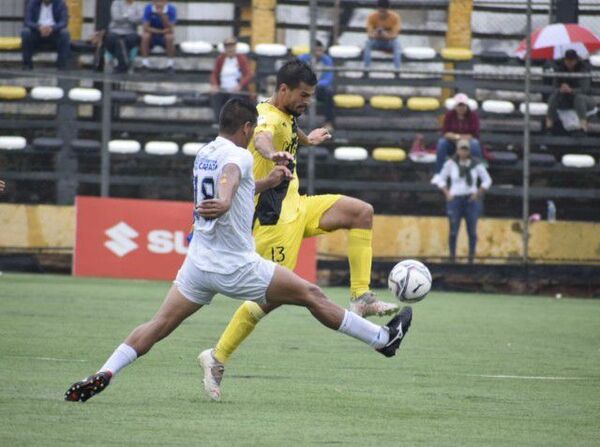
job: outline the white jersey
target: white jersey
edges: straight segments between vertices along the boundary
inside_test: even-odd
[[[214,141],[201,148],[195,159],[193,172],[194,200],[196,206],[206,199],[218,198],[218,187],[224,165],[231,164],[238,166],[241,174],[240,183],[229,210],[219,218],[207,220],[196,213],[194,217],[194,232],[187,256],[197,268],[204,271],[220,273],[230,273],[260,257],[255,251],[255,245],[252,233],[252,225],[254,210],[254,200],[255,185],[253,175],[253,156],[245,149],[237,146],[228,139],[217,137]]]

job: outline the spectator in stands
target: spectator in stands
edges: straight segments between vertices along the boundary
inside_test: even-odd
[[[323,102],[325,117],[325,122],[322,127],[327,128],[330,132],[333,130],[335,121],[334,110],[334,95],[335,91],[334,84],[334,71],[323,70],[323,67],[334,67],[333,59],[325,53],[325,48],[323,44],[320,40],[316,40],[315,45],[315,66],[313,68],[318,77],[318,82],[316,88],[316,95],[317,101]],[[311,54],[304,54],[298,57],[301,61],[311,64]]]
[[[367,21],[367,29],[368,39],[365,46],[364,53],[364,64],[365,68],[370,66],[371,62],[371,52],[373,49],[393,52],[394,64],[395,68],[399,70],[401,63],[401,47],[398,38],[401,27],[401,20],[400,15],[395,12],[390,10],[390,4],[389,0],[377,0],[377,10],[369,15]]]
[[[480,126],[479,119],[475,111],[470,110],[468,103],[469,97],[463,93],[459,93],[454,96],[454,108],[446,113],[444,117],[442,132],[442,136],[438,141],[436,149],[436,161],[435,174],[431,181],[432,184],[437,184],[439,178],[439,174],[447,158],[455,153],[456,149],[456,144],[459,140],[463,139],[468,141],[470,145],[470,153],[475,157],[482,158],[482,152],[479,140]]]
[[[244,54],[237,54],[237,41],[235,37],[230,37],[224,41],[224,53],[217,57],[214,68],[211,75],[211,89],[212,91],[211,100],[216,122],[218,122],[221,108],[229,99],[238,98],[249,95],[249,85],[254,75],[252,68],[248,59]]]
[[[137,48],[140,44],[140,37],[137,31],[138,25],[142,23],[143,9],[141,5],[132,0],[115,0],[111,6],[111,21],[104,42],[106,49],[115,57],[118,62],[115,72],[120,73],[126,72],[132,62],[129,56],[132,49]]]
[[[546,120],[546,125],[547,129],[552,129],[557,118],[559,109],[575,109],[579,122],[580,127],[583,131],[587,131],[587,113],[596,106],[592,97],[588,95],[590,89],[591,77],[577,78],[561,77],[559,76],[554,78],[553,86],[555,90],[550,97],[548,103],[548,110]],[[566,51],[563,59],[557,62],[554,68],[555,73],[589,73],[590,69],[586,61],[581,60],[575,50],[571,49]],[[571,126],[562,126],[569,128]]]
[[[450,257],[453,262],[456,256],[456,243],[461,221],[465,217],[469,242],[468,258],[470,263],[473,262],[476,250],[477,234],[477,222],[481,209],[481,198],[491,185],[492,181],[484,165],[479,158],[472,157],[470,140],[461,139],[456,143],[457,149],[456,154],[446,161],[440,174],[437,185],[443,192],[446,198],[450,230],[449,235],[449,245]],[[448,189],[448,180],[452,183]]]
[[[24,27],[21,33],[22,43],[22,48],[23,68],[29,70],[33,69],[33,65],[32,58],[35,51],[44,46],[57,49],[57,67],[60,69],[66,69],[70,53],[70,35],[67,28],[69,19],[67,6],[63,0],[29,0],[26,10],[24,23]]]
[[[174,59],[176,51],[175,47],[174,28],[177,18],[176,7],[165,0],[153,0],[153,2],[147,5],[144,11],[143,20],[143,32],[141,42],[142,66],[145,70],[149,68],[148,54],[153,47],[158,46],[165,48],[168,57],[167,64],[167,70],[174,73]]]
[[[0,192],[3,192],[5,188],[5,182],[2,180],[0,180]]]

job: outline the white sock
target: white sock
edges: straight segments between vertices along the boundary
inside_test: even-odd
[[[144,67],[148,67],[149,66],[149,62],[148,58],[143,58],[142,60],[142,64]]]
[[[130,364],[136,360],[137,356],[137,352],[130,346],[124,343],[123,343],[117,347],[117,348],[102,367],[101,367],[100,371],[110,371],[114,376],[122,369]]]
[[[362,341],[376,349],[380,349],[384,347],[389,340],[389,334],[386,328],[375,324],[363,318],[352,312],[346,310],[343,321],[338,331],[351,336]]]
[[[169,58],[167,61],[167,66],[169,67],[173,67],[174,65],[174,60]]]

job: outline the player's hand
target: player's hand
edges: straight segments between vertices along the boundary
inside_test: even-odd
[[[222,199],[208,199],[201,202],[196,208],[196,212],[202,217],[206,219],[212,219],[220,217],[228,211],[231,205],[230,203]]]
[[[290,160],[293,160],[293,157],[291,153],[284,151],[280,151],[278,152],[274,152],[270,154],[270,160],[274,162],[278,165],[287,165]]]
[[[278,186],[282,182],[287,179],[287,180],[291,180],[293,177],[293,173],[285,166],[280,165],[276,165],[270,173],[269,172],[268,180],[271,188]]]
[[[312,131],[307,135],[307,139],[310,145],[317,145],[323,142],[328,140],[332,137],[328,129],[324,127],[318,128]]]
[[[448,202],[452,200],[453,198],[452,194],[450,194],[450,192],[445,191],[444,193],[446,198],[446,202],[447,200]]]
[[[473,202],[478,200],[479,198],[479,194],[480,193],[476,192],[471,195],[469,200]]]

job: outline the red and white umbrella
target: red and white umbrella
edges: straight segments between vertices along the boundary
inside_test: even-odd
[[[531,36],[532,59],[558,59],[563,57],[565,52],[569,49],[574,49],[583,58],[587,58],[589,54],[600,49],[600,38],[587,28],[577,24],[551,24],[535,31]],[[525,57],[527,41],[526,40],[521,41],[516,51],[517,55],[524,60]]]

